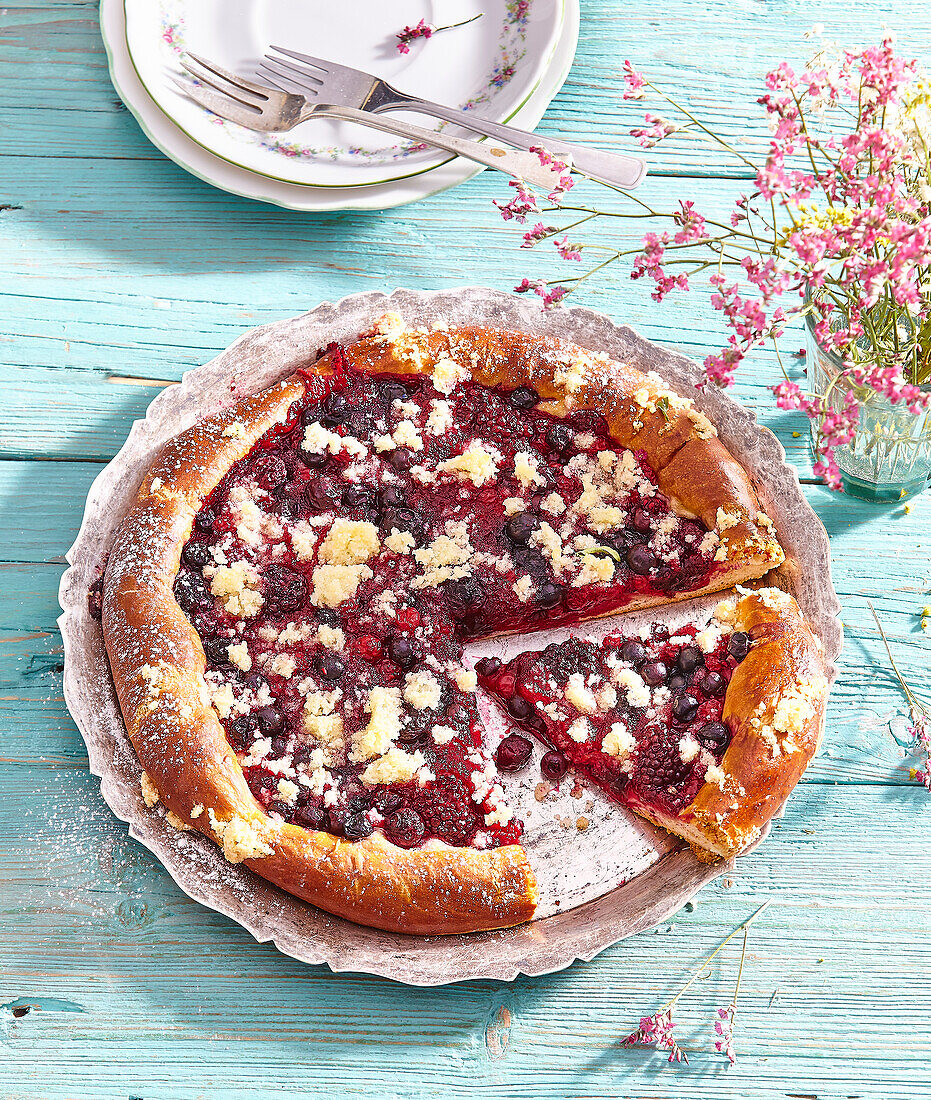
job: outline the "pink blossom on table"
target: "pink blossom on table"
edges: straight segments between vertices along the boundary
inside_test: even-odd
[[[673,1035],[674,1025],[670,1008],[650,1016],[641,1017],[639,1028],[622,1040],[622,1047],[651,1046],[658,1050],[669,1050],[668,1062],[683,1062],[688,1064],[688,1057],[678,1045]]]
[[[623,64],[623,76],[625,85],[625,89],[623,95],[623,99],[642,99],[644,95],[644,90],[647,85],[645,78],[633,68],[632,64],[629,60],[625,60]]]
[[[635,127],[629,131],[631,135],[639,139],[639,144],[645,148],[651,148],[670,135],[676,132],[680,127],[665,118],[647,113],[645,117],[645,127]]]
[[[716,1013],[716,1018],[713,1030],[718,1037],[715,1041],[715,1050],[726,1055],[731,1065],[736,1063],[736,1052],[733,1039],[733,1021],[736,1007],[733,1003],[726,1008],[717,1008]]]
[[[428,40],[436,34],[443,31],[454,29],[475,21],[481,17],[481,13],[470,18],[454,24],[442,26],[438,26],[427,23],[423,18],[414,27],[406,26],[394,36],[398,39],[397,48],[402,55],[410,52],[410,44],[419,39]]]
[[[498,208],[504,221],[508,221],[513,219],[520,223],[525,223],[528,213],[539,213],[536,194],[522,179],[514,179],[509,182],[509,186],[517,192],[509,202],[503,203],[492,199],[493,204]]]
[[[554,240],[555,247],[561,258],[565,260],[581,261],[582,257],[581,246],[577,244],[569,243],[567,235],[560,240]]]
[[[926,714],[922,714],[913,708],[911,714],[911,724],[906,728],[912,740],[911,751],[913,755],[924,754],[924,760],[919,766],[911,770],[911,777],[922,783],[931,792],[931,718]]]
[[[538,222],[528,231],[524,233],[523,238],[522,248],[532,248],[536,243],[545,238],[550,231],[542,222]]]

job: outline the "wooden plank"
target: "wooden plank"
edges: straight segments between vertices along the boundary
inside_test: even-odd
[[[888,793],[850,788],[825,791],[809,804],[805,829],[786,820],[763,849],[744,860],[730,884],[712,885],[671,922],[558,975],[504,985],[484,981],[444,990],[413,990],[368,977],[333,976],[280,957],[270,946],[256,946],[242,930],[184,898],[159,867],[98,807],[92,778],[52,771],[31,787],[3,767],[4,786],[20,797],[17,817],[0,807],[5,843],[0,870],[11,889],[2,912],[7,935],[0,947],[8,1002],[36,1005],[27,1016],[6,1022],[4,1071],[24,1094],[52,1098],[82,1095],[81,1075],[94,1073],[94,1096],[234,1095],[239,1088],[259,1096],[310,1086],[313,1094],[467,1097],[489,1088],[504,1097],[574,1096],[689,1097],[726,1097],[794,1095],[896,1097],[924,1095],[931,1083],[925,1052],[930,1022],[911,1007],[923,996],[930,957],[926,922],[931,818],[920,812],[918,790],[890,801]],[[692,1066],[674,1073],[657,1054],[619,1048],[618,1040],[678,989],[696,963],[766,896],[775,903],[752,935],[742,990],[738,1042],[741,1058],[732,1070],[709,1052],[712,1009],[730,998],[740,949],[736,942],[677,1012]],[[915,842],[909,861],[889,860],[904,829]],[[849,838],[850,862],[833,860],[838,828]],[[38,881],[31,869],[37,845],[46,871]]]

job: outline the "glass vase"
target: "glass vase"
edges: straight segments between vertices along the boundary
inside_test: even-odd
[[[842,379],[830,390],[829,405],[838,410],[842,407],[845,393],[853,392],[859,404],[859,421],[852,441],[837,448],[835,454],[845,491],[860,499],[882,503],[904,500],[926,489],[931,478],[931,407],[915,414],[902,403],[895,403],[870,388],[859,386],[846,379]],[[842,368],[840,357],[833,351],[822,346],[814,333],[814,321],[810,313],[806,318],[807,368],[808,386],[812,395],[823,397]],[[816,442],[818,423],[811,421],[812,441]],[[922,389],[931,392],[931,386],[925,385]]]

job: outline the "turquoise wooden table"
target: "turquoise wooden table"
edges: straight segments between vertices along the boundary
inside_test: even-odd
[[[904,674],[927,686],[931,639],[918,628],[931,579],[931,493],[904,507],[878,508],[827,492],[811,475],[803,423],[774,409],[763,387],[773,364],[758,356],[738,393],[780,437],[831,537],[847,636],[822,750],[768,841],[666,924],[553,976],[422,990],[297,964],[186,897],[106,809],[62,700],[56,589],[90,483],[160,387],[210,357],[245,329],[361,289],[481,283],[507,288],[533,269],[490,204],[506,187],[489,172],[454,191],[387,214],[295,214],[224,195],[182,172],[148,144],[109,84],[94,2],[34,0],[0,9],[0,449],[2,685],[0,692],[0,1096],[38,1098],[333,1097],[799,1098],[931,1096],[929,985],[931,978],[931,795],[912,782],[897,738],[901,700],[865,602],[873,600]],[[752,108],[765,69],[805,54],[801,33],[815,19],[852,44],[877,36],[892,10],[903,47],[928,50],[931,13],[903,0],[733,0],[583,0],[582,42],[568,83],[545,117],[542,130],[620,147],[637,111],[620,100],[618,69],[626,56],[688,97],[729,135],[760,145],[766,136]],[[677,1009],[690,1066],[669,1066],[661,1054],[620,1048],[619,1040],[674,993],[703,956],[767,897],[774,901],[752,933],[743,976],[734,1067],[711,1049],[713,1007],[729,1002],[740,943],[732,942]],[[721,333],[701,294],[657,306],[619,271],[586,302],[699,358],[720,345]],[[741,172],[706,149],[659,147],[647,191],[666,202],[681,196],[724,209]]]

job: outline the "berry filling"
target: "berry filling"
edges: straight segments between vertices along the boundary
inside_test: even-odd
[[[491,658],[476,665],[481,685],[495,696],[512,719],[551,747],[540,763],[544,776],[558,782],[571,764],[621,804],[673,816],[692,801],[702,783],[722,781],[721,762],[732,735],[722,718],[725,692],[734,669],[749,651],[750,637],[714,622],[702,630],[687,624],[671,638],[668,629],[658,624],[632,638],[616,632],[600,643],[573,638],[535,653],[524,653],[505,665]]]
[[[379,831],[397,846],[414,847],[432,839],[463,846],[491,847],[516,841],[522,829],[504,799],[495,770],[519,771],[530,758],[531,743],[518,733],[505,738],[492,761],[484,750],[474,694],[475,676],[460,664],[464,639],[538,629],[615,611],[637,597],[700,589],[714,572],[717,534],[675,513],[642,455],[617,448],[600,417],[585,411],[560,420],[545,412],[530,387],[507,391],[422,377],[375,377],[349,371],[338,348],[333,348],[333,377],[307,376],[307,395],[234,466],[204,502],[182,554],[174,595],[203,641],[208,690],[254,795],[270,815],[357,841]],[[668,703],[677,723],[717,722],[729,663],[703,656]],[[614,783],[647,782],[647,764],[628,773],[604,753],[596,771]],[[537,696],[511,693],[509,712],[538,734]],[[666,682],[661,649],[641,674]],[[568,765],[548,752],[543,765],[557,779]],[[567,748],[547,732],[549,742],[578,764],[578,741]]]

